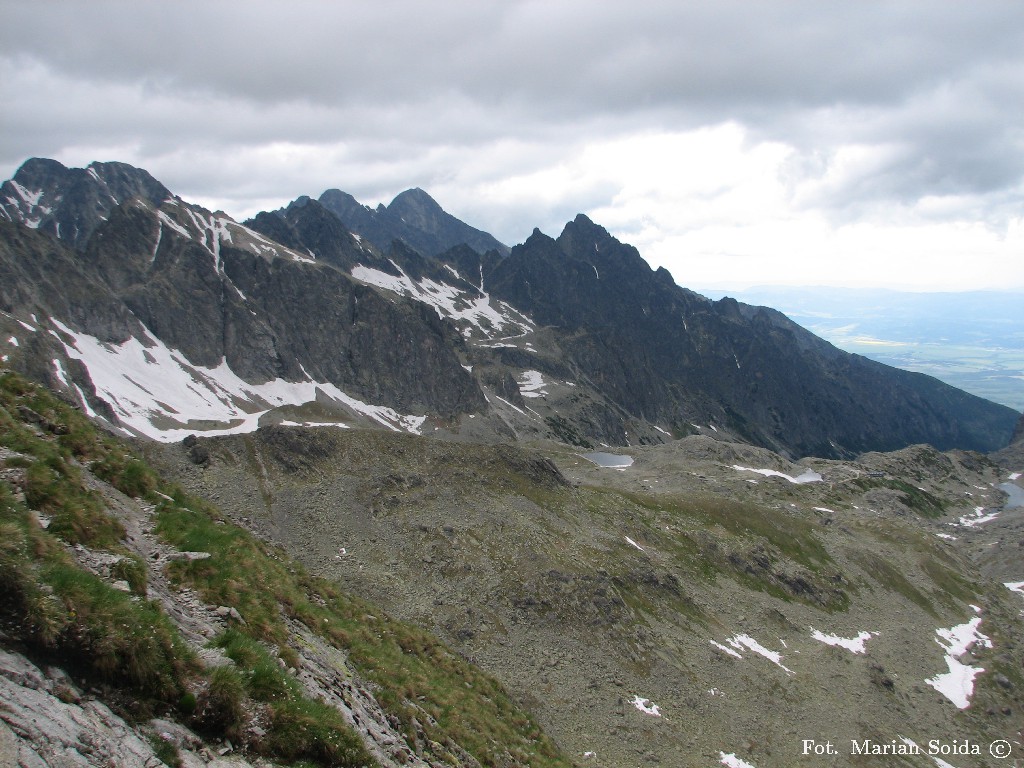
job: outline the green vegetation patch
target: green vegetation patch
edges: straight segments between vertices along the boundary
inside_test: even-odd
[[[280,552],[271,553],[263,544],[241,529],[224,521],[216,510],[201,500],[189,498],[176,489],[173,493],[174,502],[163,501],[158,508],[156,532],[166,541],[182,551],[210,553],[211,558],[171,563],[168,570],[172,577],[197,589],[207,603],[235,607],[245,619],[253,636],[278,645],[284,645],[288,634],[280,613],[294,603],[305,599],[290,577],[288,562]]]
[[[358,672],[377,686],[376,696],[388,712],[398,718],[410,743],[424,738],[451,751],[465,750],[483,765],[569,766],[540,728],[510,698],[499,683],[445,648],[436,637],[416,627],[392,620],[368,604],[340,592],[333,584],[309,576],[300,565],[273,551],[243,531],[216,518],[214,509],[177,491],[158,511],[158,533],[183,550],[210,552],[211,558],[172,564],[174,577],[198,591],[207,602],[234,606],[245,621],[218,640],[240,669],[247,696],[270,704],[275,723],[301,724],[299,730],[315,738],[314,722],[327,722],[306,703],[298,704],[292,692],[293,681],[280,667],[262,643],[273,645],[283,659],[290,651],[285,618],[293,618],[346,653]],[[321,760],[326,753],[308,749],[302,753],[303,759]],[[270,740],[284,750],[284,732]]]
[[[849,555],[851,560],[859,566],[876,582],[888,590],[899,593],[908,600],[914,603],[933,616],[938,615],[931,601],[916,587],[893,565],[887,560],[880,556],[865,550],[850,550]]]
[[[289,761],[308,761],[318,765],[362,765],[370,760],[362,742],[347,724],[339,711],[325,703],[306,697],[297,681],[285,671],[268,649],[236,628],[231,628],[215,641],[236,664],[235,669],[223,672],[213,680],[205,703],[206,709],[226,721],[222,724],[231,732],[239,730],[244,719],[243,701],[245,696],[266,704],[269,722],[266,734],[258,746],[258,752]]]
[[[670,552],[689,579],[712,580],[725,573],[747,587],[787,601],[795,600],[829,610],[845,610],[850,602],[847,591],[853,587],[843,577],[817,534],[819,530],[815,524],[782,511],[751,503],[708,496],[657,496],[634,492],[594,488],[588,490],[588,509],[595,515],[615,514],[624,519],[642,519],[648,540],[663,551]]]
[[[689,499],[678,503],[676,507],[681,515],[703,521],[706,525],[720,527],[735,537],[760,539],[786,558],[814,571],[832,563],[832,559],[824,546],[815,534],[816,526],[812,523],[781,511],[751,503],[711,497]]]
[[[0,623],[8,635],[34,653],[48,659],[58,659],[91,681],[129,690],[140,705],[140,713],[172,705],[182,697],[189,679],[199,671],[195,657],[156,604],[137,598],[145,593],[145,566],[123,548],[124,527],[107,512],[101,495],[86,488],[80,462],[90,461],[110,452],[117,442],[99,434],[82,415],[44,389],[8,372],[0,377],[0,445],[17,453],[3,462],[10,471],[6,482],[0,482]],[[136,595],[124,593],[76,564],[61,542],[121,553],[123,558],[114,566]]]
[[[956,607],[955,603],[951,603],[951,597],[966,604],[978,599],[980,593],[977,585],[941,563],[934,557],[925,556],[920,559],[919,564],[923,571],[935,584],[941,598],[952,607]]]
[[[94,681],[128,689],[137,696],[142,710],[150,711],[175,704],[185,692],[187,682],[199,669],[194,656],[155,603],[141,600],[116,589],[98,577],[79,568],[51,534],[41,529],[25,506],[15,500],[8,487],[0,486],[0,622],[7,634],[41,656],[69,663],[74,671]]]
[[[944,514],[948,505],[945,501],[931,493],[902,480],[894,478],[857,478],[850,481],[851,484],[865,491],[875,488],[885,488],[896,491],[900,494],[900,501],[911,510],[926,518],[938,518]]]

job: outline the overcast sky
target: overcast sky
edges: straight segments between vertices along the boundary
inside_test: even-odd
[[[514,246],[538,227],[554,237],[577,212],[583,212],[690,288],[771,284],[886,285],[913,290],[1024,287],[1024,2],[952,0],[659,1],[541,0],[534,2],[383,0],[247,2],[0,2],[0,178],[9,178],[28,156],[53,157],[70,166],[115,159],[145,168],[181,197],[242,218],[336,186],[373,205],[415,185],[426,190],[449,212]]]

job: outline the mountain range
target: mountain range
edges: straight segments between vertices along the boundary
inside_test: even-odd
[[[0,307],[6,315],[7,353],[24,369],[62,389],[125,432],[171,441],[193,432],[237,432],[288,419],[286,409],[316,404],[320,420],[483,439],[553,437],[582,446],[660,443],[690,434],[718,432],[792,456],[839,457],[915,444],[990,451],[1007,444],[1018,415],[1013,411],[925,377],[839,351],[772,309],[706,298],[677,285],[665,269],[652,270],[637,251],[580,214],[555,239],[538,231],[511,249],[446,213],[422,189],[405,191],[388,206],[369,209],[337,189],[243,221],[187,203],[142,170],[116,162],[72,170],[52,160],[32,159],[0,188]],[[159,371],[160,391],[142,381]]]
[[[388,768],[630,768],[641,765],[783,768],[799,765],[988,768],[995,748],[1016,761],[1024,754],[1024,565],[1024,419],[1015,410],[837,349],[773,309],[695,294],[581,214],[553,238],[538,231],[511,249],[451,216],[419,189],[371,210],[336,189],[239,222],[181,199],[141,169],[113,162],[76,169],[36,158],[0,190],[0,765]]]

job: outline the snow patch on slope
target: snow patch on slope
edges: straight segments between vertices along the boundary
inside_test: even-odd
[[[119,345],[105,343],[90,335],[74,331],[59,321],[52,320],[62,334],[51,331],[61,342],[68,357],[82,361],[88,371],[98,396],[109,404],[122,425],[132,432],[163,442],[174,442],[200,430],[205,434],[234,434],[254,431],[265,412],[284,405],[297,405],[316,400],[319,394],[392,430],[420,433],[426,417],[400,414],[390,408],[365,403],[344,393],[331,383],[308,380],[294,382],[278,379],[256,384],[248,383],[236,375],[224,360],[215,368],[191,364],[180,351],[169,347],[145,330],[144,342],[134,337]]]
[[[731,648],[727,647],[712,640],[712,644],[732,656],[739,658],[743,658],[741,651],[748,650],[765,658],[782,669],[790,675],[795,673],[782,663],[782,655],[765,647],[749,635],[743,634],[738,634],[725,640]]]
[[[181,236],[197,243],[210,253],[218,272],[223,273],[220,249],[225,243],[237,248],[247,248],[263,258],[283,258],[306,263],[315,263],[315,257],[282,246],[250,228],[235,221],[225,214],[212,213],[200,207],[185,203],[179,199],[164,200],[163,207],[155,210],[159,223],[168,227]],[[150,208],[144,201],[136,201],[142,208]]]
[[[854,638],[846,638],[831,634],[827,635],[817,630],[812,627],[812,637],[817,640],[827,645],[842,647],[856,654],[862,654],[866,653],[866,642],[873,637],[878,635],[878,632],[862,631]]]
[[[974,678],[985,669],[964,664],[960,660],[975,644],[988,648],[992,647],[990,638],[978,631],[982,620],[980,616],[976,616],[966,623],[949,628],[942,628],[935,630],[938,637],[935,641],[945,649],[948,671],[925,681],[961,709],[968,708],[974,689]]]
[[[24,202],[30,207],[34,207],[38,205],[42,195],[42,190],[31,191],[26,188],[13,179],[8,181],[15,189]]]
[[[351,271],[352,277],[363,282],[427,304],[434,308],[440,317],[463,322],[475,327],[483,336],[489,338],[515,331],[526,333],[533,330],[532,322],[504,302],[498,301],[492,304],[489,294],[481,290],[479,293],[464,291],[454,286],[424,277],[417,282],[392,261],[399,275],[393,275],[378,269],[357,265]]]
[[[649,700],[636,695],[631,703],[640,711],[646,714],[656,717],[661,717],[660,707]]]
[[[960,516],[958,523],[953,524],[962,527],[974,527],[991,521],[999,516],[999,511],[994,511],[986,514],[985,508],[980,506],[974,508],[973,514]]]
[[[815,482],[821,482],[823,478],[819,473],[809,469],[797,476],[792,476],[775,470],[758,468],[753,468],[736,465],[732,465],[732,468],[738,471],[747,471],[756,473],[768,477],[780,477],[794,484],[803,484]]]
[[[546,396],[548,393],[544,388],[546,384],[541,373],[535,370],[528,370],[521,373],[517,381],[522,397],[537,398]]]
[[[733,753],[725,753],[724,751],[720,753],[720,764],[725,766],[728,768],[755,768],[755,766],[745,761],[738,757]]]

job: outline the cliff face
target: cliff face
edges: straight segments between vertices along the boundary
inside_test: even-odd
[[[620,242],[581,215],[555,240],[537,232],[488,273],[489,289],[541,323],[562,330],[565,353],[617,404],[635,416],[682,431],[688,422],[708,419],[753,442],[796,455],[833,456],[871,450],[888,450],[923,441],[943,449],[957,447],[989,451],[1005,445],[1012,423],[1011,410],[965,393],[926,376],[900,371],[839,350],[769,308],[747,306],[730,299],[713,302],[675,285],[665,270],[652,271],[633,248]]]
[[[267,420],[368,425],[489,440],[550,438],[582,445],[663,442],[696,432],[718,432],[793,456],[846,456],[916,444],[990,451],[1006,446],[1018,414],[922,375],[900,371],[842,352],[770,309],[724,299],[716,303],[676,285],[666,270],[651,270],[638,253],[581,214],[555,239],[537,232],[506,256],[497,248],[481,253],[480,233],[445,212],[420,189],[404,193],[374,212],[334,189],[317,200],[301,198],[279,212],[258,215],[247,226],[174,197],[146,172],[115,163],[70,170],[52,161],[32,160],[9,183],[0,221],[0,306],[19,346],[4,353],[25,371],[50,382],[131,431],[171,441],[196,430],[246,431]],[[31,328],[30,337],[17,338],[19,322]],[[423,256],[453,242],[459,243],[434,256]]]
[[[328,385],[359,402],[405,414],[431,414],[443,419],[484,407],[483,395],[460,361],[461,336],[421,303],[392,302],[381,293],[356,281],[332,263],[282,246],[223,217],[172,200],[156,207],[137,198],[108,212],[78,253],[54,238],[8,222],[0,222],[0,301],[5,312],[27,320],[38,332],[32,337],[44,346],[43,357],[81,360],[87,370],[118,358],[132,339],[144,349],[158,342],[189,377],[217,378],[210,371],[218,370],[246,385],[285,382]],[[65,335],[45,335],[59,325],[92,338],[92,356]],[[72,383],[93,394],[92,405],[111,398],[95,392],[95,383],[78,368]],[[228,384],[218,379],[207,386],[212,392]],[[48,363],[26,359],[26,365],[45,369]],[[160,367],[151,359],[153,375]]]
[[[1023,413],[1017,423],[1009,444],[1013,445],[1024,442],[1024,415]]]

